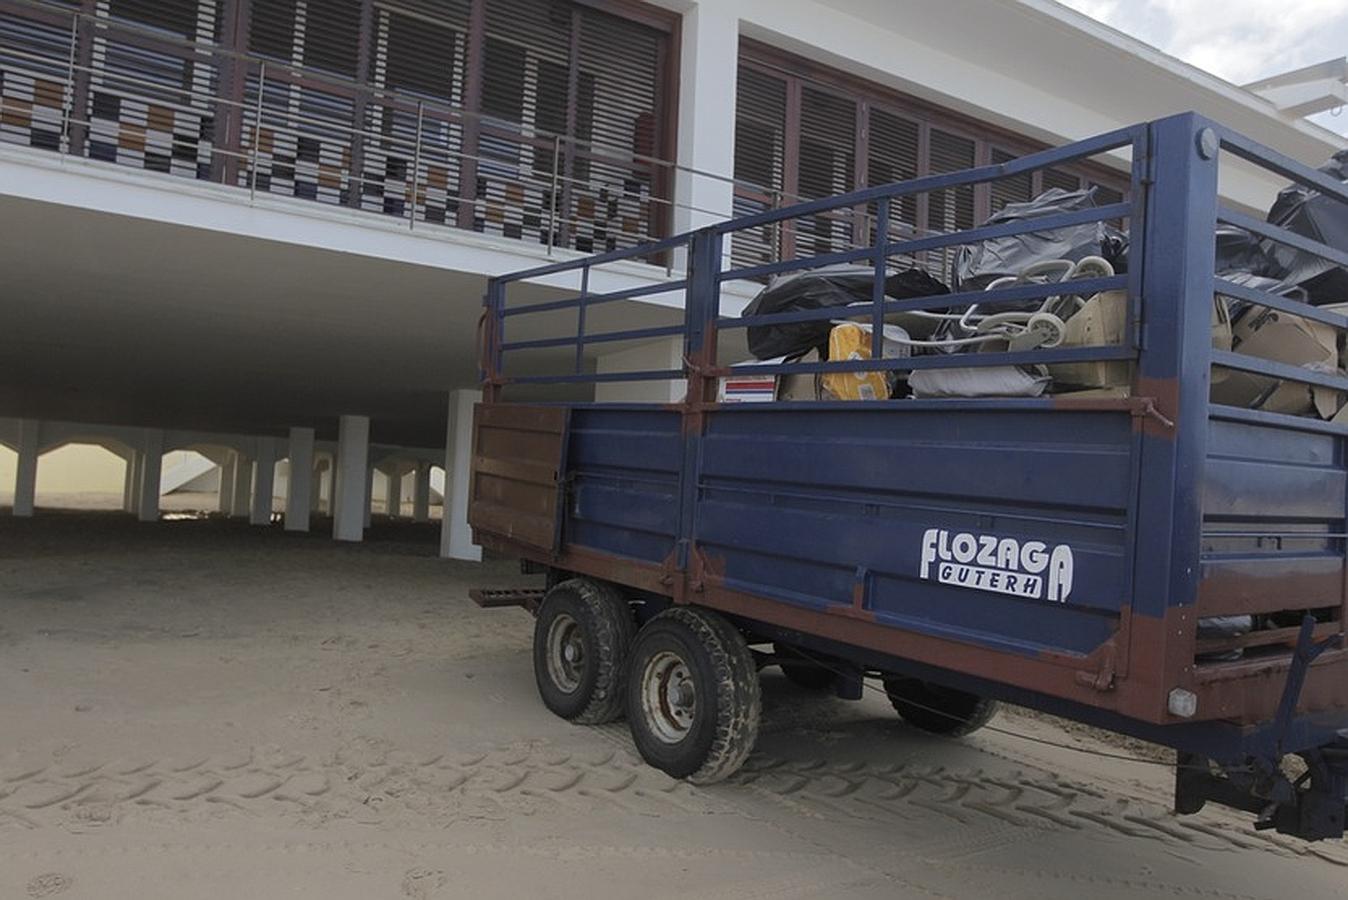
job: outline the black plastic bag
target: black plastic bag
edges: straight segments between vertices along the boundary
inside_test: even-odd
[[[1348,253],[1348,204],[1300,185],[1291,185],[1280,192],[1267,217],[1269,223]],[[1318,256],[1266,240],[1262,246],[1273,262],[1268,275],[1277,278],[1286,285],[1303,287],[1311,303],[1315,305],[1348,301],[1348,270]],[[1342,182],[1348,182],[1348,150],[1340,150],[1319,171]]]
[[[1062,259],[1078,261],[1088,256],[1099,256],[1109,261],[1117,273],[1125,270],[1128,241],[1127,234],[1106,222],[1095,222],[1051,229],[1046,231],[985,240],[960,247],[953,264],[952,283],[957,291],[981,290],[998,278],[1019,275],[1037,263]],[[984,226],[1003,224],[1095,207],[1094,188],[1069,192],[1059,188],[1051,188],[1029,202],[1009,204],[986,220]]]
[[[762,290],[743,311],[742,317],[844,306],[871,301],[875,270],[865,266],[837,265],[802,272],[779,279]],[[813,349],[821,349],[821,358],[827,355],[826,347],[832,324],[828,319],[811,321],[750,326],[746,329],[749,351],[759,360],[801,355]],[[948,287],[919,268],[886,274],[885,293],[890,300],[944,294],[949,292]]]
[[[1261,239],[1244,228],[1220,223],[1216,229],[1215,239],[1216,245],[1215,272],[1220,278],[1242,273],[1251,276],[1267,277],[1272,269],[1273,261],[1264,249]]]

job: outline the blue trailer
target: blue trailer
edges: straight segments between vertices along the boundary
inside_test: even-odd
[[[1176,810],[1193,813],[1210,800],[1255,813],[1258,826],[1312,840],[1343,835],[1348,779],[1348,652],[1342,642],[1348,602],[1348,427],[1330,421],[1210,402],[1213,366],[1348,395],[1345,375],[1212,347],[1213,293],[1337,330],[1348,328],[1344,315],[1214,275],[1214,228],[1226,222],[1265,240],[1348,267],[1348,254],[1221,203],[1218,166],[1261,167],[1348,205],[1348,186],[1193,114],[1183,114],[1010,161],[753,214],[682,235],[499,277],[489,282],[481,332],[484,401],[476,408],[469,518],[478,544],[548,573],[546,592],[477,592],[482,605],[522,602],[537,613],[534,659],[541,697],[553,712],[582,723],[627,717],[643,758],[675,776],[710,782],[734,772],[751,750],[758,722],[757,668],[779,664],[794,681],[859,697],[865,679],[881,678],[897,710],[913,726],[960,735],[986,722],[994,701],[1009,701],[1176,749]],[[1129,367],[1129,384],[1115,395],[726,403],[717,390],[736,371],[718,356],[718,342],[737,328],[838,318],[837,308],[742,317],[722,313],[722,285],[843,263],[872,265],[870,358],[755,365],[756,376],[1115,362]],[[1128,271],[1074,281],[1076,293],[1127,292],[1126,327],[1119,343],[884,357],[881,326],[891,314],[978,304],[987,309],[1047,297],[1063,287],[1042,282],[901,299],[886,297],[884,275],[898,265],[926,265],[957,247],[1081,222],[1128,222]],[[901,205],[1111,153],[1131,158],[1131,190],[1123,201],[1039,219],[917,235],[898,223]],[[850,228],[851,245],[807,258],[738,264],[728,250],[736,234],[784,228],[831,234]],[[686,378],[682,403],[513,400],[512,391]],[[586,367],[586,347],[682,335],[683,366],[601,374]],[[616,332],[586,330],[601,304],[674,290],[683,294],[682,323]],[[667,264],[687,274],[630,290],[591,292],[592,273],[622,260]],[[579,291],[563,300],[521,302],[513,287],[574,273]],[[537,350],[557,371],[518,374],[510,360]],[[1257,626],[1225,637],[1199,625],[1244,616]],[[566,324],[566,332],[539,337],[528,321]]]

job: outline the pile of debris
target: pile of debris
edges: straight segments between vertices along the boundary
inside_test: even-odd
[[[1028,301],[885,313],[880,345],[886,358],[1119,345],[1127,343],[1128,301],[1126,291],[1074,291],[1074,286],[1127,271],[1129,235],[1108,222],[1094,222],[981,241],[959,248],[949,282],[959,294],[1030,284],[1054,287],[1053,293]],[[1124,360],[1010,366],[918,366],[899,372],[832,372],[821,375],[752,376],[753,362],[738,368],[725,393],[726,400],[866,400],[899,398],[1036,397],[1047,393],[1089,397],[1126,397],[1133,382],[1133,362]],[[748,326],[749,349],[759,362],[869,360],[872,355],[874,270],[866,266],[830,266],[789,275],[768,285],[744,310],[743,317],[836,308],[836,317]],[[1223,225],[1216,232],[1216,274],[1237,284],[1348,314],[1348,270],[1301,250],[1280,245],[1239,228]],[[1326,373],[1342,373],[1341,346],[1334,327],[1218,294],[1212,310],[1212,347]],[[1211,396],[1214,403],[1348,422],[1346,398],[1332,390],[1217,366],[1213,369]],[[1282,191],[1267,215],[1270,224],[1348,252],[1348,205],[1295,185]],[[1029,220],[1094,207],[1094,189],[1069,192],[1053,188],[1029,202],[1008,205],[985,222],[988,226]],[[938,299],[952,288],[919,267],[885,274],[886,299]],[[1321,171],[1348,183],[1348,151],[1339,152]]]

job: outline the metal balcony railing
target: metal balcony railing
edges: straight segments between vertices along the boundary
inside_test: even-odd
[[[431,98],[387,90],[285,62],[251,55],[140,25],[33,0],[0,0],[0,142],[242,188],[251,195],[284,195],[396,217],[413,229],[422,224],[456,227],[556,247],[595,253],[644,244],[669,233],[675,208],[723,218],[731,210],[705,210],[672,201],[674,177],[700,177],[733,185],[734,179],[677,165],[670,161],[487,116]]]

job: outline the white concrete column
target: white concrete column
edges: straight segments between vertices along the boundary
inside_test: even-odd
[[[467,516],[471,474],[473,407],[482,397],[480,390],[453,390],[449,395],[445,466],[444,509],[440,553],[442,557],[476,561],[482,558],[481,548],[473,544]]]
[[[372,523],[373,484],[374,478],[374,468],[371,466],[367,466],[366,477],[364,491],[364,527],[368,529]]]
[[[623,350],[602,354],[597,359],[597,372],[601,374],[657,370],[683,370],[683,336],[672,336]],[[594,385],[594,398],[596,402],[657,403],[679,402],[684,398],[687,388],[686,378],[662,381],[599,382]]]
[[[311,513],[320,513],[324,512],[324,497],[331,498],[331,486],[330,481],[332,469],[327,460],[323,459],[316,462],[312,470]]]
[[[18,455],[14,486],[13,515],[17,517],[30,517],[34,515],[37,468],[41,447],[41,425],[38,420],[24,419],[19,421],[18,436]]]
[[[142,455],[138,450],[131,449],[128,455],[124,458],[126,466],[124,475],[123,512],[136,514],[138,497],[137,492],[137,486],[139,482],[139,470],[141,465]]]
[[[413,520],[417,522],[429,522],[430,496],[430,462],[421,459],[416,465],[413,475]]]
[[[271,520],[275,481],[275,467],[277,459],[277,440],[272,437],[260,437],[256,439],[256,457],[253,468],[252,491],[249,519],[251,525],[268,525]]]
[[[226,451],[223,462],[219,465],[220,471],[220,477],[218,487],[218,496],[217,511],[226,516],[231,515],[234,493],[234,451]]]
[[[385,507],[387,515],[391,517],[401,517],[403,471],[400,464],[389,467],[386,471],[387,482]]]
[[[235,452],[232,461],[232,477],[233,491],[230,503],[229,515],[234,518],[248,517],[250,511],[252,486],[252,471],[253,467],[251,458],[240,452]]]
[[[735,104],[739,49],[739,24],[734,5],[703,0],[682,16],[679,101],[677,137],[677,159],[678,165],[723,178],[715,178],[682,171],[676,172],[673,213],[675,234],[690,230],[731,217],[733,209],[733,185],[727,180],[734,172]]]
[[[159,429],[144,429],[142,441],[142,461],[139,467],[137,516],[141,522],[158,522],[160,511],[160,495],[164,441],[164,432]]]
[[[314,444],[314,429],[295,427],[289,431],[289,473],[287,483],[287,500],[285,518],[285,530],[307,532],[310,524],[311,498],[313,492]]]
[[[339,420],[338,444],[335,465],[335,498],[333,502],[334,539],[361,542],[369,503],[367,480],[369,449],[369,418],[365,416],[341,416]]]

